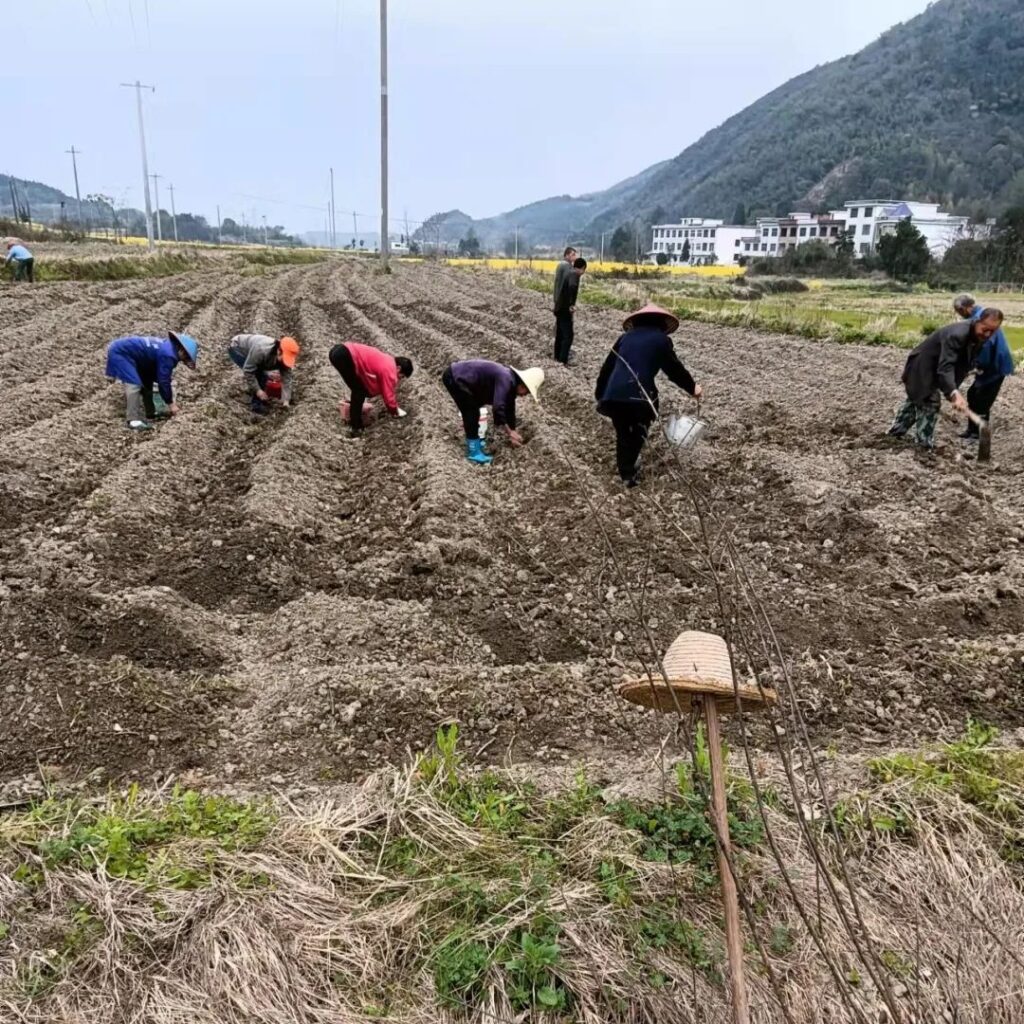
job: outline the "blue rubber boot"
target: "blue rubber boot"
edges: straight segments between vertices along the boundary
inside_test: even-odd
[[[466,444],[466,457],[469,461],[480,464],[488,464],[493,461],[493,457],[488,455],[483,451],[481,439],[467,439]]]

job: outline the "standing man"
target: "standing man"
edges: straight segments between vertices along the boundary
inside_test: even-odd
[[[572,270],[564,276],[561,290],[555,299],[556,333],[554,352],[554,359],[564,365],[568,365],[570,352],[574,337],[574,315],[581,278],[587,267],[586,260],[581,257],[576,257],[572,265]]]
[[[355,438],[361,435],[363,428],[363,404],[368,397],[380,396],[389,414],[394,417],[403,418],[407,413],[398,406],[396,394],[399,378],[407,379],[413,374],[413,364],[409,358],[402,356],[396,357],[370,346],[352,341],[334,345],[329,353],[329,360],[351,390],[349,409],[350,437]]]
[[[570,246],[564,250],[563,259],[558,264],[554,273],[553,296],[553,308],[556,319],[555,347],[557,352],[561,337],[560,333],[561,327],[558,310],[558,303],[565,281],[571,274],[573,267],[573,263],[577,257],[577,251]]]
[[[477,464],[491,463],[492,457],[484,452],[479,434],[479,416],[482,407],[492,406],[494,425],[503,428],[512,447],[521,447],[523,439],[516,429],[516,398],[529,394],[539,403],[539,389],[544,380],[544,371],[540,368],[517,370],[485,359],[459,361],[451,364],[442,374],[442,382],[458,408],[463,420],[466,439],[466,459]]]
[[[125,390],[127,427],[132,430],[153,430],[150,420],[155,418],[154,385],[158,386],[159,394],[173,417],[179,410],[173,394],[172,375],[178,363],[183,361],[194,371],[198,352],[198,344],[190,335],[168,332],[167,338],[140,336],[128,336],[113,341],[108,347],[105,373],[108,378],[122,381]]]
[[[969,409],[987,422],[1005,377],[1013,374],[1015,370],[1013,356],[1004,333],[1000,327],[983,346],[975,361],[976,374],[967,394],[967,404]],[[963,294],[954,299],[954,308],[960,317],[973,321],[978,319],[984,311],[971,295]],[[968,419],[966,430],[959,436],[969,441],[977,441],[979,436],[979,426]]]
[[[250,396],[250,408],[257,416],[269,413],[269,397],[266,391],[267,375],[272,371],[280,372],[282,406],[289,407],[292,399],[293,370],[301,348],[294,338],[286,336],[279,339],[260,334],[238,334],[231,339],[228,349],[228,357],[237,366],[242,369],[246,387]]]
[[[27,280],[30,284],[34,282],[34,258],[29,250],[22,244],[12,241],[8,241],[5,265],[13,264],[12,269],[13,281]]]
[[[642,451],[651,425],[658,416],[659,400],[656,379],[659,372],[664,372],[668,379],[698,400],[704,393],[676,354],[670,335],[679,327],[679,319],[667,310],[654,304],[648,304],[627,317],[623,323],[624,333],[615,342],[600,371],[595,390],[598,411],[611,419],[616,435],[616,462],[619,475],[626,487],[633,488],[639,483]]]
[[[917,444],[925,450],[934,449],[934,432],[943,395],[958,412],[969,408],[959,388],[975,363],[981,350],[1002,324],[1004,314],[996,309],[984,309],[977,319],[952,324],[933,333],[913,350],[908,357],[902,377],[908,398],[898,409],[893,423],[888,432],[889,436],[904,437],[913,425],[915,429]]]

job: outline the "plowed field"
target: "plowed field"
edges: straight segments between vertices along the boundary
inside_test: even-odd
[[[580,307],[574,365],[565,370],[550,360],[551,315],[544,297],[518,290],[501,277],[420,264],[383,277],[360,263],[332,262],[251,277],[224,270],[152,281],[6,288],[0,300],[0,781],[15,792],[41,765],[67,778],[158,780],[173,772],[213,781],[311,784],[351,778],[427,743],[440,723],[460,721],[468,754],[483,762],[632,759],[651,747],[655,723],[615,697],[615,685],[643,646],[642,616],[662,649],[683,628],[723,628],[691,499],[663,439],[651,446],[644,486],[625,493],[614,477],[612,428],[592,407],[593,382],[621,314]],[[1024,419],[1019,381],[1010,380],[997,407],[995,461],[984,467],[964,457],[950,420],[939,428],[945,448],[929,460],[879,439],[898,399],[902,353],[686,325],[676,345],[706,390],[707,437],[681,458],[686,478],[708,498],[766,603],[814,734],[822,743],[890,745],[959,728],[970,713],[1012,728],[1024,725],[1024,477]],[[515,452],[499,441],[493,465],[481,469],[461,459],[459,418],[438,378],[449,361],[473,355],[547,369],[541,404],[520,403],[527,445]],[[142,438],[122,429],[122,391],[103,378],[103,348],[113,336],[185,329],[203,344],[198,372],[177,371],[182,414]],[[343,384],[325,357],[332,343],[355,338],[413,358],[417,370],[401,391],[408,418],[375,423],[359,440],[349,440],[337,412]],[[225,347],[233,333],[294,333],[303,343],[295,407],[254,423]],[[684,396],[664,385],[664,408],[686,408]]]

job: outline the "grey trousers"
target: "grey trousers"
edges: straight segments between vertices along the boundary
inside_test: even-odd
[[[126,419],[128,423],[141,420],[152,419],[155,415],[152,384],[137,385],[129,383],[124,384],[126,403]]]

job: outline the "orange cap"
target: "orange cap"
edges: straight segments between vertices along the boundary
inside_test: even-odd
[[[280,359],[286,368],[292,368],[295,364],[300,351],[300,347],[297,341],[291,337],[287,336],[280,339]]]

